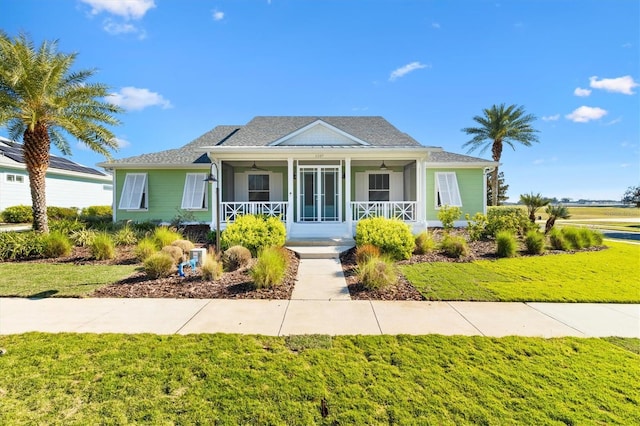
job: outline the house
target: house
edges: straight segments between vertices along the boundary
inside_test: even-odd
[[[496,166],[495,162],[445,151],[438,147],[423,146],[410,136],[400,131],[382,117],[368,116],[283,116],[279,117],[257,116],[244,125],[221,125],[180,148],[101,163],[103,167],[114,171],[114,220],[152,221],[169,222],[179,214],[196,222],[216,224],[216,184],[218,191],[221,230],[241,215],[250,213],[281,217],[285,223],[289,238],[334,237],[352,237],[358,219],[376,216],[398,218],[408,223],[416,233],[430,226],[439,226],[438,211],[442,205],[458,206],[466,213],[486,212],[486,174]],[[217,182],[210,188],[205,181],[211,170]]]
[[[81,208],[96,205],[111,205],[113,197],[112,177],[98,170],[81,165],[62,157],[51,155],[45,181],[47,202],[48,206]],[[23,155],[23,145],[4,138],[0,137],[0,211],[12,206],[21,205],[31,205],[31,195],[29,183],[29,178]]]

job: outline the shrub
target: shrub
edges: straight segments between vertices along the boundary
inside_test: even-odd
[[[595,243],[591,230],[590,230],[586,228],[581,228],[578,230],[578,234],[582,244],[583,249],[584,248],[588,248],[594,245]]]
[[[287,260],[286,249],[279,247],[270,247],[262,250],[259,255],[256,263],[252,268],[250,272],[256,288],[269,288],[281,284],[285,274],[287,266]]]
[[[0,232],[0,260],[15,260],[42,256],[44,251],[44,235],[31,231],[29,232]]]
[[[24,205],[19,205],[17,206],[11,206],[2,211],[2,221],[6,223],[29,223],[33,221],[32,207]]]
[[[131,227],[126,225],[116,231],[113,237],[114,243],[118,246],[132,245],[137,243],[138,239],[137,232]]]
[[[68,256],[72,250],[72,245],[68,237],[64,234],[58,231],[54,231],[44,236],[44,248],[43,253],[45,257],[50,258],[55,258],[64,256]]]
[[[184,254],[188,255],[193,248],[194,250],[194,245],[191,241],[183,239],[182,239],[174,241],[170,245],[175,246],[181,248]]]
[[[427,231],[422,231],[415,239],[415,247],[414,252],[417,254],[425,254],[433,251],[435,247],[435,243],[431,234]]]
[[[64,219],[59,220],[53,220],[49,222],[49,229],[51,232],[58,231],[66,235],[71,236],[74,232],[86,229],[86,224],[76,219],[72,220]]]
[[[184,261],[184,253],[183,251],[180,247],[169,245],[162,248],[160,252],[166,253],[171,256],[175,264],[176,264],[180,263]]]
[[[202,276],[204,280],[215,280],[221,276],[223,271],[222,267],[222,263],[217,260],[214,254],[208,252],[201,267],[202,272]]]
[[[144,262],[144,270],[147,276],[153,279],[169,276],[175,269],[173,258],[169,254],[165,252],[157,252],[148,257]]]
[[[392,260],[385,257],[372,257],[365,262],[358,265],[357,274],[358,272],[358,278],[365,288],[372,290],[381,289],[396,284],[398,280],[398,274]]]
[[[590,230],[594,245],[599,246],[603,245],[603,235],[600,231],[594,230]]]
[[[367,244],[371,244],[379,248],[383,253],[388,255],[395,260],[410,258],[415,246],[415,241],[410,229],[409,225],[398,219],[389,219],[377,217],[360,220],[357,224],[356,229],[355,241],[357,246],[361,246]]]
[[[549,233],[549,240],[551,247],[555,250],[560,250],[565,251],[569,249],[569,245],[565,239],[564,234],[557,228],[552,228]]]
[[[499,208],[492,208],[488,210],[487,217],[486,233],[490,236],[496,236],[499,231],[508,231],[513,234],[524,235],[531,229],[537,229],[537,225],[531,223],[524,210],[516,207],[510,208],[501,207]]]
[[[157,252],[157,248],[155,242],[152,238],[148,237],[139,241],[135,249],[135,255],[137,259],[144,262],[148,257]]]
[[[459,220],[462,213],[460,208],[456,206],[451,206],[445,205],[440,207],[440,209],[438,212],[438,218],[442,224],[442,226],[446,232],[450,232],[454,227],[455,221]]]
[[[155,228],[152,239],[153,238],[158,249],[161,249],[166,246],[170,246],[173,242],[177,240],[182,239],[182,235],[176,231],[164,226]]]
[[[138,235],[145,235],[145,236],[152,233],[157,227],[156,223],[146,221],[144,222],[138,222],[140,223],[135,222],[131,224],[131,226]]]
[[[245,247],[251,252],[252,256],[256,256],[261,249],[274,246],[279,247],[283,246],[286,240],[286,230],[285,226],[278,218],[272,217],[267,218],[261,215],[244,215],[238,217],[235,222],[231,224],[222,232],[221,239],[221,245],[223,249],[238,245]]]
[[[47,206],[47,216],[49,220],[68,220],[73,221],[78,219],[78,209],[74,207],[63,207]]]
[[[483,214],[478,212],[471,218],[469,214],[465,214],[465,218],[469,224],[467,228],[469,236],[470,241],[477,241],[487,237],[487,230],[486,228],[488,223],[487,216]]]
[[[91,252],[93,257],[98,260],[102,260],[113,259],[116,253],[115,250],[115,246],[113,240],[109,234],[105,233],[97,233],[91,241],[89,245]]]
[[[82,220],[93,223],[98,222],[108,222],[112,221],[113,214],[111,206],[107,205],[101,206],[92,206],[86,207],[82,209],[80,215]]]
[[[456,258],[465,257],[469,255],[469,250],[468,245],[465,239],[460,236],[456,236],[446,235],[443,239],[440,244],[440,248],[443,253],[449,257]]]
[[[532,230],[526,233],[524,243],[525,241],[526,252],[529,254],[542,254],[545,249],[545,235],[538,231]]]
[[[381,252],[379,248],[373,245],[369,244],[365,244],[357,247],[355,253],[356,263],[359,264],[365,263],[365,262],[374,257],[381,257]]]
[[[249,263],[251,259],[251,252],[246,248],[238,245],[228,248],[223,254],[222,259],[222,263],[225,270],[230,271],[234,271],[241,268],[246,267]]]
[[[517,253],[517,242],[514,234],[508,231],[500,231],[496,236],[496,242],[497,244],[496,253],[498,257],[515,257]]]
[[[575,250],[580,250],[583,246],[583,242],[580,236],[578,229],[570,227],[566,227],[561,230],[563,236],[569,248]]]

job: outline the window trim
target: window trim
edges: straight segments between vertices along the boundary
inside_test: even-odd
[[[262,193],[267,193],[267,200],[255,201],[254,202],[271,202],[271,172],[252,172],[247,174],[247,200],[251,202],[251,195],[250,197],[251,192]],[[268,186],[266,190],[251,190],[250,185],[251,176],[267,176],[267,186]]]
[[[141,211],[148,210],[148,182],[147,173],[127,173],[125,176],[125,181],[121,191],[118,209],[123,210],[128,210],[132,211],[136,210]],[[134,197],[136,188],[137,178],[142,178],[142,183],[137,185],[139,190],[141,189],[140,194],[137,198],[138,201],[134,203]],[[124,203],[125,198],[128,198],[128,203]],[[128,193],[128,197],[124,196]]]
[[[186,173],[182,199],[181,208],[185,210],[202,211],[208,210],[208,199],[207,182],[205,181],[207,177],[205,173]],[[196,206],[194,201],[199,201],[199,206]],[[189,201],[189,196],[191,196],[190,205],[186,202]]]
[[[24,175],[21,174],[7,173],[5,178],[6,182],[18,184],[21,184],[25,182]]]
[[[453,207],[462,207],[462,202],[456,172],[434,172],[435,190],[435,197],[434,201],[435,209],[437,210],[446,205]],[[446,186],[446,192],[440,190],[441,179],[445,179],[442,183]],[[442,193],[446,193],[449,202],[443,202],[445,197],[443,197]],[[442,201],[439,205],[438,198]]]
[[[387,171],[383,172],[371,172],[367,173],[367,183],[366,181],[367,189],[367,201],[374,202],[389,202],[391,199],[391,174]],[[371,189],[371,176],[379,176],[377,175],[387,176],[387,182],[388,186],[387,189]],[[387,192],[387,200],[376,200],[372,201],[370,196],[372,191],[377,192]]]

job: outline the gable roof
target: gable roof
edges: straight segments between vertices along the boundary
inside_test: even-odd
[[[54,155],[50,155],[49,169],[55,169],[64,171],[88,174],[103,177],[107,177],[108,175],[98,170],[78,164],[66,158]],[[25,165],[23,144],[17,143],[5,138],[0,137],[0,155],[10,159],[19,164]]]

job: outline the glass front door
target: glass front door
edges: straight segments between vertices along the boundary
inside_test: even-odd
[[[341,203],[340,166],[300,166],[298,170],[298,192],[299,196],[298,211],[299,220],[303,222],[332,222],[341,221]]]

